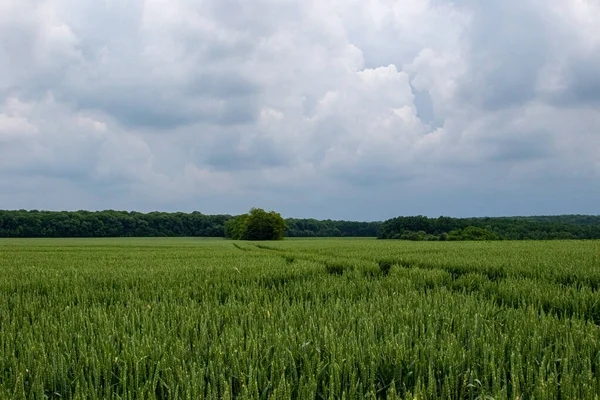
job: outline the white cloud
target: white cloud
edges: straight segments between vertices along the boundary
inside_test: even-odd
[[[301,204],[321,204],[318,211],[347,218],[382,218],[404,212],[389,201],[385,207],[372,206],[386,197],[402,197],[406,208],[426,214],[452,213],[468,215],[477,200],[468,193],[486,191],[497,194],[498,201],[486,205],[487,213],[524,213],[530,208],[503,208],[503,197],[518,196],[524,202],[536,193],[536,183],[550,182],[557,193],[577,181],[583,194],[597,187],[598,174],[600,81],[595,71],[600,59],[599,5],[592,1],[574,0],[550,3],[532,0],[495,3],[405,0],[329,1],[264,0],[248,3],[232,0],[175,1],[147,0],[142,2],[53,0],[48,2],[0,0],[0,155],[0,192],[14,192],[3,197],[4,207],[67,208],[199,209],[204,212],[238,212],[263,203],[305,216],[315,207]],[[557,195],[548,209],[560,212],[598,212],[591,199],[583,210],[573,210]],[[47,186],[30,183],[42,178],[59,186],[69,201],[39,194]],[[464,206],[446,207],[440,197],[457,198],[464,195]],[[346,204],[340,209],[337,196],[346,196]]]

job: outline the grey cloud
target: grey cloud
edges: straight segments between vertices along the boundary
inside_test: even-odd
[[[81,109],[94,109],[104,111],[130,127],[151,127],[165,129],[200,121],[216,124],[236,124],[252,122],[255,117],[256,97],[259,93],[259,87],[241,74],[237,65],[231,63],[231,55],[238,54],[241,46],[247,46],[247,53],[252,50],[245,36],[231,42],[229,51],[225,51],[226,45],[217,35],[211,36],[209,31],[196,31],[179,26],[158,49],[168,52],[180,45],[178,38],[188,35],[187,43],[173,64],[159,67],[173,69],[161,74],[152,63],[158,60],[149,59],[144,53],[151,38],[141,27],[142,8],[124,8],[112,1],[103,5],[84,2],[73,4],[65,19],[71,25],[61,25],[61,21],[36,21],[48,24],[49,29],[66,29],[73,34],[73,43],[59,43],[64,48],[54,56],[53,66],[43,65],[36,66],[36,56],[30,53],[46,40],[36,27],[36,22],[18,25],[21,30],[3,34],[8,59],[14,60],[11,70],[17,73],[25,67],[32,70],[12,82],[13,90],[33,96],[51,91],[62,100],[76,105]],[[222,53],[221,60],[214,60],[218,52]],[[92,20],[88,26],[81,20]],[[66,53],[78,55],[75,59]],[[208,46],[208,54],[203,53]]]
[[[490,154],[487,158],[492,161],[509,162],[514,162],[532,160],[553,156],[556,150],[550,142],[552,136],[547,133],[539,133],[528,131],[530,132],[518,132],[510,134],[505,138],[498,137],[488,140],[486,144],[490,149]]]
[[[279,26],[295,21],[302,17],[302,8],[301,3],[293,1],[280,1],[258,0],[251,3],[238,0],[222,0],[208,2],[208,8],[215,19],[225,26],[234,30],[246,33],[250,33],[259,37],[267,37]]]
[[[591,50],[581,50],[579,42],[583,38],[573,32],[573,25],[564,24],[564,15],[552,10],[552,3],[547,7],[536,1],[512,1],[477,3],[468,0],[459,4],[472,12],[472,23],[467,33],[468,41],[471,56],[469,72],[462,77],[461,88],[464,101],[471,103],[479,101],[485,109],[494,110],[518,106],[537,99],[547,100],[565,106],[583,103],[597,103],[600,98],[600,79],[596,71],[600,62],[600,44]],[[560,90],[548,97],[538,92],[538,81],[546,79],[542,74],[547,66],[557,67],[564,76],[559,77],[562,81]],[[586,26],[580,26],[584,33]]]
[[[249,79],[238,75],[230,75],[222,73],[199,73],[198,75],[191,78],[189,82],[184,88],[185,92],[194,95],[202,97],[222,97],[226,98],[233,97],[240,97],[255,96],[260,92],[260,87]]]
[[[131,127],[152,127],[160,129],[166,129],[198,122],[227,125],[249,123],[256,118],[257,97],[260,93],[259,88],[248,79],[225,72],[219,73],[209,73],[200,71],[196,74],[185,78],[183,82],[172,81],[154,82],[151,76],[140,79],[132,76],[112,81],[109,75],[106,80],[83,82],[57,89],[57,93],[67,101],[76,103],[83,109],[97,109],[106,112],[124,124]],[[143,75],[147,72],[142,69],[139,73]]]
[[[511,0],[499,2],[469,2],[468,9],[473,13],[471,26],[468,31],[468,42],[471,53],[470,67],[468,73],[464,75],[462,85],[465,96],[464,101],[471,102],[478,101],[487,109],[494,110],[522,104],[533,99],[536,94],[536,79],[539,72],[552,55],[550,51],[554,39],[553,27],[549,25],[538,5],[530,1]]]
[[[413,169],[408,169],[404,166],[394,168],[387,165],[378,165],[375,163],[367,166],[361,166],[357,168],[347,168],[329,171],[328,175],[333,178],[350,184],[363,190],[370,190],[374,187],[380,187],[390,185],[396,185],[400,183],[404,184],[418,178],[419,172]]]
[[[20,167],[3,168],[1,175],[6,178],[21,179],[34,177],[45,178],[52,178],[65,180],[79,185],[89,181],[91,170],[83,166],[75,167],[71,165],[45,165],[27,165]]]
[[[600,67],[600,45],[598,49],[595,53],[583,56],[579,56],[570,61],[568,68],[564,68],[565,78],[565,88],[554,95],[552,99],[555,103],[563,105],[586,105],[597,106],[600,102],[600,75],[598,71]]]
[[[415,99],[414,98],[414,103],[417,110],[417,114],[419,118],[433,130],[441,126],[444,121],[435,114],[435,110],[431,96],[429,92],[424,90],[419,90],[415,88],[411,85]]]
[[[250,123],[256,118],[256,107],[252,97],[224,99],[200,96],[183,100],[178,93],[170,93],[152,88],[114,88],[103,93],[79,94],[79,108],[84,109],[95,109],[103,111],[112,116],[128,127],[144,127],[160,129],[167,129],[199,122],[223,125],[232,125]],[[71,96],[64,96],[68,100]]]
[[[221,143],[208,149],[208,154],[200,159],[201,163],[209,165],[217,170],[226,171],[241,171],[258,170],[265,168],[280,167],[288,164],[288,160],[284,157],[286,156],[270,142],[265,139],[252,141],[251,147],[243,149],[237,148],[235,142]]]

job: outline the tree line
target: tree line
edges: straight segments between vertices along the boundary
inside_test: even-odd
[[[225,228],[227,222],[235,217],[228,215],[206,215],[199,212],[185,213],[176,213],[154,212],[147,213],[107,210],[103,211],[54,211],[0,210],[0,237],[14,238],[41,237],[163,237],[187,236],[210,237],[224,237],[226,233]],[[285,237],[376,237],[381,222],[360,222],[289,218],[285,220],[286,225]]]
[[[158,212],[144,213],[108,210],[95,212],[85,211],[68,212],[38,211],[0,211],[0,237],[149,237],[172,236],[193,236],[222,237],[224,223],[232,217],[225,215],[205,215],[199,212],[187,213],[170,213]]]
[[[363,222],[285,218],[285,237],[377,237],[381,239],[424,240],[538,240],[561,239],[600,239],[600,216],[572,215],[554,216],[465,218],[438,217],[434,218],[419,216],[393,218],[383,222]],[[206,215],[199,212],[185,213],[151,212],[147,213],[107,210],[103,211],[34,211],[0,211],[0,237],[158,237],[162,236],[241,237],[227,233],[226,226],[235,227],[236,217],[229,215]]]
[[[600,239],[600,216],[567,215],[559,216],[503,217],[469,218],[454,218],[448,217],[430,218],[422,216],[402,217],[393,218],[386,221],[381,225],[377,237],[381,239],[426,240],[542,240],[565,239]]]
[[[286,236],[291,237],[376,237],[381,226],[382,222],[364,222],[335,220],[297,219],[289,217],[286,221],[287,227]]]

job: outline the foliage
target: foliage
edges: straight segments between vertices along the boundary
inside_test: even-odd
[[[486,229],[481,228],[473,226],[469,226],[464,229],[460,230],[454,230],[448,233],[447,240],[468,240],[472,241],[483,240],[499,240],[498,236],[491,232]]]
[[[237,240],[247,240],[247,234],[248,214],[243,214],[238,216],[233,217],[226,222],[224,228],[224,237]]]
[[[237,240],[283,240],[285,232],[286,226],[285,220],[277,213],[273,211],[267,212],[258,208],[252,208],[249,213],[234,217],[225,223],[225,237]]]
[[[288,227],[286,232],[286,236],[291,237],[376,237],[382,222],[365,222],[345,221],[325,220],[321,221],[314,219],[304,219],[288,218],[286,221]]]
[[[429,234],[424,231],[419,231],[417,232],[408,230],[404,230],[402,233],[398,233],[394,235],[393,239],[407,240],[414,241],[439,240],[439,237],[435,235]]]
[[[427,240],[538,240],[563,239],[600,239],[600,216],[565,215],[566,216],[515,217],[479,218],[452,218],[448,217],[428,218],[423,216],[407,217],[399,217],[387,220],[381,226],[378,233],[378,239],[397,239],[418,241]]]
[[[198,212],[188,213],[167,213],[159,212],[145,213],[107,210],[95,212],[85,211],[68,212],[36,211],[4,211],[0,210],[0,237],[126,237],[185,236],[222,237],[226,234],[225,223],[233,217],[229,215],[205,215]],[[297,237],[376,237],[381,222],[357,222],[291,218],[286,220],[287,226],[285,236]]]
[[[469,226],[486,230],[488,234],[483,235],[484,240],[505,240],[592,239],[600,238],[600,216],[567,215],[557,216],[490,218],[427,218],[422,216],[393,218],[384,222],[360,222],[289,218],[285,220],[287,226],[284,236],[293,237],[377,237],[383,239],[399,239],[416,241],[443,240],[471,240],[480,238],[473,232],[462,233]],[[0,211],[0,237],[139,237],[172,236],[231,237],[232,233],[225,232],[227,221],[233,218],[229,215],[206,215],[198,212],[186,213],[169,213],[157,212],[145,213],[107,210],[95,212],[83,211],[67,212],[35,211]]]
[[[248,240],[283,240],[286,228],[286,223],[279,213],[273,211],[267,212],[259,208],[253,208],[250,211],[246,226],[247,231],[246,236]]]
[[[200,239],[82,239],[0,240],[0,398],[139,399],[208,398],[291,398],[504,399],[595,399],[600,395],[600,329],[600,273],[597,268],[600,241],[531,242],[399,242],[358,239],[287,240],[261,248],[249,245],[240,250],[227,241]],[[326,265],[341,265],[342,274],[328,273]],[[369,274],[379,263],[389,273]],[[285,260],[294,255],[293,264]]]
[[[145,214],[137,212],[115,211],[111,210],[95,212],[83,211],[70,212],[32,211],[0,211],[0,237],[130,237],[195,236],[222,237],[224,233],[224,223],[232,217],[228,215],[205,215],[198,212],[188,213],[173,213],[153,212]]]

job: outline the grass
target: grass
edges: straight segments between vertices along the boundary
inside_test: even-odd
[[[600,394],[600,241],[457,243],[378,241],[367,239],[290,240],[265,244],[202,239],[178,238],[174,239],[70,239],[0,240],[0,398],[139,399],[256,398],[327,399],[331,398],[468,399],[597,398]]]

